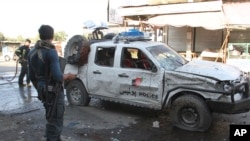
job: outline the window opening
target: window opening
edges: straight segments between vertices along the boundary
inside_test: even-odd
[[[141,50],[134,48],[124,48],[123,50],[121,62],[121,67],[126,68],[134,68],[150,70],[152,69],[152,63],[148,58],[145,53],[144,54]]]
[[[95,63],[98,65],[103,66],[107,66],[111,67],[115,64],[114,63],[115,47],[105,48],[107,47],[103,48],[105,47],[98,47],[97,50],[96,54],[96,58]]]

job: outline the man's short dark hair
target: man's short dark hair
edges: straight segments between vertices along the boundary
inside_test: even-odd
[[[27,39],[24,41],[27,42],[31,43],[31,40]]]
[[[38,31],[39,33],[39,35],[41,40],[48,40],[53,39],[54,35],[54,29],[49,25],[41,25],[41,26]]]

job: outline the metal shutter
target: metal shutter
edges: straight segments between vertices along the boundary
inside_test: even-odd
[[[248,30],[232,30],[230,33],[229,42],[232,43],[250,43],[250,29],[246,29]]]
[[[169,45],[174,49],[179,52],[186,52],[187,46],[186,42],[187,40],[187,28],[185,27],[178,27],[168,26],[168,43],[167,41],[168,45]]]
[[[207,30],[203,28],[199,27],[197,28],[195,28],[195,41],[194,48],[195,52],[201,52],[206,49],[208,49],[214,51],[218,50],[220,49],[223,42],[223,30]]]

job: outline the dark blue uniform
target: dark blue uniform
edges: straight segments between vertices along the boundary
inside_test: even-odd
[[[30,48],[29,47],[24,45],[24,46],[19,47],[15,52],[15,53],[19,58],[19,62],[21,65],[21,70],[18,81],[19,86],[23,86],[24,85],[23,82],[24,77],[26,74],[26,78],[27,86],[30,82],[30,80],[28,76],[28,70],[27,57],[30,50]]]
[[[62,85],[63,79],[63,74],[61,70],[58,55],[56,50],[53,44],[50,43],[45,41],[38,41],[33,49],[30,51],[28,59],[29,67],[29,75],[32,82],[39,94],[39,90],[40,88],[44,88],[48,85],[46,85],[47,82],[49,86],[53,86],[57,83],[58,85],[58,83]],[[50,118],[46,117],[47,121],[46,128],[46,135],[47,141],[59,141],[63,126],[64,104],[64,98],[63,87],[61,87],[61,90],[57,93],[58,97],[55,110]],[[53,92],[50,91],[44,96],[49,99],[53,97]],[[42,101],[44,105],[47,114],[49,107],[46,103],[47,102]],[[46,73],[46,69],[48,70],[48,74]],[[40,53],[38,53],[39,51],[40,49]],[[48,76],[49,74],[49,78],[48,80]]]

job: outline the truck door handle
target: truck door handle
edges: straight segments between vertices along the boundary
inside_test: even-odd
[[[120,77],[124,77],[128,78],[129,77],[126,73],[123,73],[118,75]]]
[[[95,74],[103,74],[98,70],[92,72]]]

